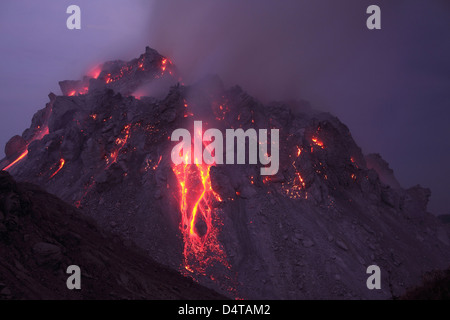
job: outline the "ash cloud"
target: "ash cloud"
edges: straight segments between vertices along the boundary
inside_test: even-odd
[[[183,1],[153,1],[148,27],[150,45],[169,56],[182,72],[186,83],[193,83],[206,74],[218,73],[227,87],[238,84],[251,94],[262,100],[308,99],[315,108],[332,112],[347,124],[356,140],[366,153],[378,152],[387,160],[404,188],[419,183],[432,189],[430,211],[437,213],[448,213],[450,205],[445,192],[449,175],[446,163],[450,155],[450,143],[444,137],[450,136],[450,128],[442,115],[449,116],[450,82],[448,78],[450,43],[446,30],[450,30],[450,4],[443,0],[429,2],[416,0],[376,1],[382,11],[382,30],[370,31],[366,29],[366,9],[373,1],[341,0],[302,1],[240,0],[215,1],[199,0]]]
[[[329,68],[330,64],[342,63],[345,58],[339,47],[348,49],[354,40],[354,36],[364,23],[364,15],[351,19],[346,19],[365,6],[359,5],[349,7],[335,1],[259,1],[218,1],[195,0],[191,1],[154,1],[149,25],[150,43],[166,55],[170,56],[179,67],[187,82],[194,82],[207,74],[216,73],[229,85],[239,84],[262,100],[296,98],[306,91],[309,82],[316,82]]]

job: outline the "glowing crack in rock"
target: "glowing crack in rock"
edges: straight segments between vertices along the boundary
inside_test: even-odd
[[[294,173],[292,178],[286,182],[282,182],[282,189],[285,195],[292,199],[308,199],[308,194],[306,190],[306,184],[301,174],[297,168],[296,162],[298,161],[302,153],[302,147],[296,146],[297,149],[295,158],[291,164],[294,170]],[[289,157],[292,158],[292,155]]]
[[[51,175],[49,179],[53,178],[56,174],[60,172],[60,171],[63,167],[65,163],[65,160],[62,158],[61,157],[59,164],[59,166],[55,172]]]
[[[127,124],[122,130],[121,133],[123,134],[123,138],[119,137],[115,140],[116,147],[110,154],[110,158],[107,158],[107,165],[106,169],[108,169],[113,163],[117,162],[117,161],[119,154],[123,148],[126,144],[128,140],[130,133],[131,124]]]
[[[163,73],[164,73],[167,67],[167,60],[168,59],[164,58],[161,63],[161,69]]]
[[[324,149],[324,145],[322,141],[321,141],[316,137],[312,137],[312,139],[311,139],[313,143],[317,146],[318,146],[323,149]]]
[[[19,157],[7,166],[1,170],[3,170],[6,171],[10,169],[16,164],[22,160],[22,159],[26,157],[28,153],[28,149],[26,149]],[[28,144],[27,147],[25,148],[28,148]]]

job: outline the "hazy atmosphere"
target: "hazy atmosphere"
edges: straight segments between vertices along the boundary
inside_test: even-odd
[[[181,1],[31,1],[2,1],[0,5],[0,40],[2,52],[0,82],[0,146],[4,147],[9,138],[29,127],[33,114],[48,101],[47,94],[52,91],[60,95],[58,80],[78,79],[96,65],[107,60],[118,59],[127,60],[139,56],[147,45],[168,56],[179,68],[187,85],[210,73],[218,73],[228,87],[237,84],[261,100],[302,98],[310,101],[313,107],[333,113],[350,128],[351,133],[365,153],[378,152],[389,163],[404,188],[418,183],[433,190],[429,210],[436,214],[450,213],[447,180],[450,176],[450,128],[448,121],[450,114],[450,4],[447,0],[343,1],[230,0],[214,1],[201,0]],[[366,27],[366,8],[371,4],[379,4],[382,12],[382,30],[369,31]],[[66,8],[72,4],[80,5],[82,30],[66,29]]]

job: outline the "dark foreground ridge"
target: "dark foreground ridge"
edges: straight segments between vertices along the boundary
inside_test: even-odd
[[[78,210],[33,184],[16,182],[6,171],[0,171],[0,299],[218,299],[224,297],[209,289],[205,288],[182,276],[176,272],[155,262],[129,242],[124,243],[121,238],[100,231],[96,224],[80,214]],[[68,266],[73,264],[78,265],[81,269],[81,290],[69,290],[66,286],[66,281],[69,275],[65,273]]]
[[[439,270],[432,271],[425,274],[423,278],[422,284],[407,291],[400,299],[405,300],[450,300],[450,269],[448,269],[443,271]]]

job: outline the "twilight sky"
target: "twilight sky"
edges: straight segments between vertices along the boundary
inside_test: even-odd
[[[129,59],[139,56],[147,45],[170,57],[184,75],[185,82],[190,83],[209,73],[218,73],[228,87],[237,83],[260,100],[300,98],[308,99],[314,107],[336,114],[350,129],[353,136],[365,153],[378,152],[389,162],[402,186],[409,187],[419,183],[433,190],[429,210],[437,214],[450,213],[447,181],[450,177],[450,1],[446,0],[155,0],[69,0],[5,0],[0,2],[0,144],[2,148],[11,136],[22,133],[30,124],[32,115],[46,104],[49,91],[59,94],[58,80],[77,79],[97,64],[110,59]],[[366,8],[372,4],[380,5],[382,12],[382,30],[370,31],[366,28]],[[80,5],[82,13],[81,30],[66,29],[66,8],[72,4]]]

